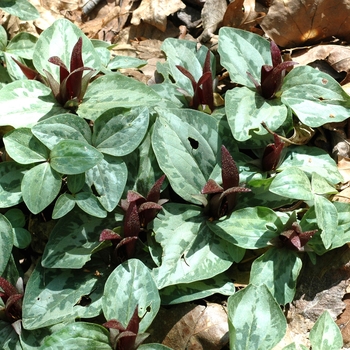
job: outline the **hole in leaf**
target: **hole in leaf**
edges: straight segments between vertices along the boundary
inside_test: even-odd
[[[75,305],[79,305],[83,307],[89,306],[90,305],[92,301],[90,297],[88,296],[90,295],[83,295],[80,299]]]
[[[188,141],[189,141],[191,146],[193,149],[197,149],[199,145],[199,142],[196,140],[190,137],[188,137]]]

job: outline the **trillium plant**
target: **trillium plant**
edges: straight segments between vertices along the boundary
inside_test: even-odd
[[[261,83],[259,84],[255,79],[250,72],[247,72],[248,76],[254,84],[257,90],[264,98],[269,99],[274,98],[276,93],[280,91],[282,84],[284,76],[285,78],[286,69],[291,68],[298,63],[291,61],[282,62],[282,59],[280,51],[277,45],[272,41],[271,41],[270,45],[272,65],[273,66],[264,64],[261,68]]]
[[[328,152],[310,143],[303,133],[307,131],[312,135],[329,123],[345,122],[349,119],[350,98],[332,77],[311,67],[283,61],[277,45],[251,32],[225,27],[219,30],[218,51],[220,63],[230,80],[222,91],[216,90],[217,68],[214,54],[207,48],[186,40],[166,39],[161,46],[167,61],[158,64],[153,85],[146,85],[118,72],[120,68],[140,67],[148,62],[137,59],[113,56],[109,43],[88,39],[79,28],[65,19],[59,19],[37,37],[24,33],[8,42],[6,30],[0,26],[0,121],[3,155],[0,165],[0,250],[0,348],[9,349],[118,349],[169,350],[154,328],[161,306],[165,312],[177,304],[210,300],[213,294],[227,300],[228,335],[230,349],[273,349],[286,333],[287,320],[281,309],[295,299],[300,275],[310,261],[317,265],[326,253],[350,242],[350,206],[337,195],[345,181],[335,161]],[[311,347],[321,348],[320,339],[332,339],[332,348],[341,349],[342,335],[329,313],[315,310],[319,317],[310,334]],[[241,264],[250,269],[248,278],[242,281]],[[220,97],[222,105],[214,103],[215,95]]]

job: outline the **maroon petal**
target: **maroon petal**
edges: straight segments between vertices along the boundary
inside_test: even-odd
[[[124,219],[124,238],[131,237],[138,237],[141,228],[137,205],[136,204],[135,202],[131,202],[126,212]],[[136,244],[136,240],[126,245],[126,253],[128,258],[132,257],[134,254]]]
[[[141,320],[139,316],[138,315],[138,305],[136,305],[133,315],[130,320],[127,327],[127,330],[132,332],[136,334],[138,333],[139,329],[139,325]]]
[[[248,188],[242,187],[233,187],[226,190],[221,194],[219,200],[220,198],[221,203],[225,203],[226,207],[225,209],[221,207],[219,213],[219,217],[226,215],[232,212],[235,207],[237,203],[236,198],[236,194],[242,192],[250,192],[252,191]]]
[[[284,142],[279,138],[277,134],[274,133],[274,143],[267,146],[266,147],[263,154],[262,161],[262,169],[265,171],[275,171],[280,161],[282,151],[284,147]]]
[[[116,249],[118,249],[124,245],[128,244],[132,242],[133,242],[137,243],[134,241],[138,240],[138,237],[136,236],[132,236],[134,237],[128,237],[124,238],[117,244]]]
[[[261,84],[262,94],[264,98],[269,99],[273,97],[274,97],[275,93],[279,91],[281,87],[284,76],[284,73],[286,69],[293,66],[297,64],[297,62],[287,61],[286,61],[273,68],[274,69],[268,73],[265,79],[261,78]]]
[[[121,236],[112,230],[108,229],[104,229],[101,233],[99,239],[100,243],[101,241],[110,240],[121,240],[122,238]]]
[[[126,329],[120,322],[114,319],[112,319],[102,324],[103,327],[109,328],[116,329],[120,331],[125,331]]]
[[[70,66],[70,71],[72,72],[77,69],[81,68],[84,66],[82,58],[82,37],[80,37],[77,42],[73,48],[71,57]]]
[[[190,79],[193,89],[194,91],[196,88],[196,86],[197,84],[193,76],[188,70],[181,66],[177,65],[176,64],[176,68],[188,78]]]
[[[222,176],[223,186],[224,190],[225,190],[232,187],[237,187],[239,184],[239,173],[236,165],[232,157],[229,152],[225,146],[221,147],[222,169]]]
[[[246,74],[247,74],[249,79],[252,81],[256,88],[259,94],[261,94],[261,86],[253,76],[250,72],[247,71]]]
[[[4,291],[7,296],[10,296],[18,293],[16,288],[10,283],[5,279],[2,277],[0,277],[0,288]]]
[[[194,95],[193,104],[193,108],[198,109],[199,104],[200,105],[205,105],[209,106],[211,112],[214,108],[213,85],[212,74],[211,72],[207,72],[202,75],[197,84],[196,89]]]
[[[130,190],[129,190],[127,194],[127,200],[129,203],[134,202],[139,202],[146,201],[146,200],[142,195],[137,192]]]
[[[278,47],[274,41],[271,41],[270,44],[270,48],[272,61],[273,67],[275,67],[281,63],[282,63],[282,60],[281,53]]]
[[[299,235],[301,244],[301,246],[305,246],[313,236],[318,230],[316,228],[315,230],[307,231],[303,232]]]
[[[148,202],[153,202],[157,203],[159,201],[160,197],[160,193],[161,187],[165,179],[166,175],[164,174],[157,180],[148,193],[146,198]]]
[[[143,211],[152,209],[161,210],[162,208],[162,206],[157,203],[151,202],[146,202],[142,204],[139,207],[139,213],[142,213]]]
[[[203,194],[211,194],[220,193],[224,191],[225,190],[212,179],[209,179],[207,183],[204,186],[201,192]]]
[[[66,66],[60,58],[56,56],[52,56],[54,57],[50,57],[48,61],[51,63],[56,65],[60,67],[60,83],[64,81],[68,76],[69,74],[68,68]]]
[[[137,206],[135,202],[131,202],[125,215],[124,220],[124,238],[129,237],[138,236],[140,229],[140,224],[138,210]]]
[[[38,77],[39,73],[36,71],[30,68],[23,64],[19,61],[12,57],[12,58],[20,68],[24,75],[30,80],[34,80]]]
[[[139,206],[139,210],[140,226],[144,228],[146,228],[148,224],[149,223],[154,220],[158,213],[162,208],[162,206],[157,203],[151,202],[145,202]]]

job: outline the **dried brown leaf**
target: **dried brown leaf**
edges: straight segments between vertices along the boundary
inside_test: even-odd
[[[205,42],[209,41],[214,34],[217,29],[222,25],[222,22],[227,6],[226,0],[206,0],[203,7],[201,14],[202,20],[203,32],[198,39],[201,42]]]
[[[300,63],[298,64],[306,65],[319,60],[325,61],[328,64],[338,73],[342,72],[346,72],[347,74],[346,78],[340,84],[344,84],[350,81],[350,47],[347,47],[339,45],[318,45],[313,47],[309,47],[303,50],[294,51],[291,57],[292,57],[293,61]]]
[[[228,341],[228,330],[227,315],[225,310],[222,305],[212,303],[208,303],[207,306],[188,304],[176,305],[168,309],[161,309],[155,320],[151,326],[149,342],[159,342],[175,350],[220,350]]]
[[[174,0],[170,1],[166,0],[142,0],[140,5],[133,13],[131,21],[132,25],[140,25],[141,20],[154,26],[160,30],[164,32],[167,26],[167,16],[174,13],[179,10],[184,8],[187,6],[180,0]]]
[[[338,161],[338,169],[344,179],[344,183],[350,182],[350,158],[340,158]]]
[[[252,31],[255,26],[260,23],[264,16],[265,16],[265,12],[262,12],[262,6],[254,0],[235,0],[228,5],[228,6],[223,19],[223,26],[227,26]]]
[[[274,0],[267,14],[261,22],[261,26],[267,35],[277,43],[280,47],[293,47],[302,45],[306,43],[316,43],[320,41],[333,36],[346,40],[350,40],[350,3],[346,0],[341,0],[334,2],[327,0]]]

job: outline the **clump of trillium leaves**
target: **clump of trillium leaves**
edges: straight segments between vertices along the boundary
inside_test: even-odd
[[[81,103],[89,82],[95,71],[94,69],[88,67],[84,67],[82,56],[82,46],[83,44],[81,36],[73,48],[70,61],[70,70],[58,56],[51,56],[48,61],[53,64],[59,66],[59,75],[60,77],[59,82],[55,80],[51,73],[44,69],[46,80],[37,72],[19,62],[20,61],[15,60],[28,79],[43,81],[45,81],[50,88],[57,101],[66,108],[71,108],[76,107]],[[91,71],[83,77],[83,72],[87,70]]]
[[[149,334],[147,333],[138,334],[139,326],[141,319],[138,315],[138,306],[136,306],[135,310],[126,328],[118,321],[114,319],[110,320],[103,324],[104,327],[109,328],[110,332],[110,343],[113,349],[118,350],[134,350],[147,338]]]
[[[100,241],[110,240],[116,244],[115,249],[115,254],[117,258],[119,257],[118,250],[121,246],[125,246],[125,258],[128,259],[134,256],[136,244],[136,242],[139,238],[139,234],[147,229],[147,225],[157,216],[158,212],[162,209],[162,205],[169,201],[166,199],[160,199],[160,190],[165,178],[165,174],[157,180],[148,193],[146,197],[143,196],[137,192],[129,190],[126,199],[122,200],[120,205],[125,213],[123,227],[123,237],[113,230],[107,229],[103,230],[100,235]]]
[[[280,89],[287,69],[297,64],[296,62],[288,61],[283,62],[281,54],[279,49],[275,42],[271,41],[270,46],[272,62],[272,66],[270,65],[263,65],[261,68],[261,79],[260,84],[257,82],[250,72],[246,72],[254,84],[259,94],[266,99],[270,99],[274,98],[276,94]]]
[[[197,110],[199,109],[205,112],[211,113],[214,109],[213,83],[212,73],[210,65],[210,51],[208,51],[206,57],[205,62],[203,68],[203,73],[197,83],[193,76],[188,70],[181,66],[177,65],[176,68],[188,78],[191,82],[193,89],[193,97],[189,97],[189,107]],[[184,92],[185,96],[191,96],[187,91],[180,90]]]
[[[204,195],[209,195],[207,199],[203,198],[203,203],[209,216],[214,219],[217,219],[223,216],[230,214],[233,210],[236,204],[236,196],[238,192],[250,192],[250,188],[239,187],[239,174],[238,169],[232,157],[226,147],[222,146],[221,148],[222,186],[218,184],[215,180],[209,179],[202,189],[201,193]]]

